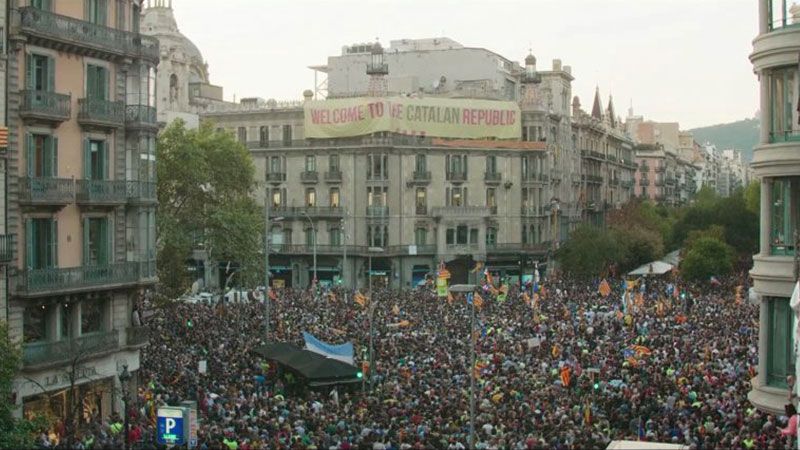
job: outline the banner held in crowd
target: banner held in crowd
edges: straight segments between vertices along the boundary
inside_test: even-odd
[[[349,342],[341,345],[333,345],[327,344],[315,338],[314,336],[307,332],[302,332],[305,343],[305,349],[318,354],[350,364],[354,364],[354,351],[353,344]]]

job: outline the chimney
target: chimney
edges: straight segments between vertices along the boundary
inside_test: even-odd
[[[571,66],[567,66],[569,65],[563,67],[563,71],[570,75],[571,75]]]
[[[553,71],[556,72],[560,72],[562,69],[562,63],[560,59],[554,59],[553,62]]]

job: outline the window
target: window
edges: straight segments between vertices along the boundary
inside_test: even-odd
[[[426,190],[424,187],[418,187],[416,190],[415,203],[417,211],[417,214],[425,214],[424,210],[425,210],[427,205]]]
[[[23,343],[28,343],[42,341],[46,340],[46,330],[47,306],[43,305],[37,305],[35,306],[29,306],[24,309],[23,322]]]
[[[55,92],[55,59],[49,56],[34,54],[26,54],[26,88],[30,90],[48,92]],[[49,99],[42,96],[34,96],[32,101],[36,102],[42,106],[47,106]]]
[[[41,269],[57,267],[57,221],[45,218],[26,219],[26,265],[28,269]]]
[[[329,167],[329,171],[332,172],[339,172],[340,170],[340,166],[339,155],[331,155],[328,157]]]
[[[52,0],[31,0],[31,5],[32,7],[47,11],[50,11],[52,6]]]
[[[106,67],[96,66],[90,64],[86,66],[86,95],[88,99],[100,100],[104,101],[109,99],[109,89],[110,85],[109,76],[109,71]]]
[[[522,129],[522,141],[528,141],[529,139],[528,127],[527,126],[523,126]]]
[[[388,155],[382,154],[369,154],[367,157],[367,179],[374,180],[384,180],[388,179]]]
[[[387,206],[387,194],[388,188],[379,186],[368,186],[367,189],[367,206]]]
[[[61,303],[58,308],[60,325],[59,336],[60,340],[69,340],[72,336],[72,327],[71,323],[73,307],[70,303]]]
[[[486,232],[486,245],[488,246],[497,244],[497,240],[498,230],[496,227],[487,227]]]
[[[284,232],[283,228],[279,225],[274,225],[271,230],[271,235],[270,239],[271,245],[270,247],[275,246],[279,246],[285,243],[284,240]]]
[[[87,180],[104,180],[108,179],[109,156],[108,155],[109,147],[107,142],[98,140],[88,139],[84,141],[84,178]]]
[[[340,192],[338,187],[334,187],[330,188],[329,196],[330,202],[330,207],[335,208],[339,208],[340,206]]]
[[[328,230],[329,240],[329,245],[334,246],[338,246],[342,245],[341,234],[341,228],[332,228]]]
[[[388,227],[381,225],[371,225],[367,227],[367,238],[368,246],[375,247],[385,247],[388,243]]]
[[[277,156],[273,156],[270,161],[270,173],[282,173],[282,163],[281,158]]]
[[[478,244],[478,229],[476,228],[471,228],[470,231],[470,237],[469,242],[472,246]]]
[[[312,246],[315,244],[316,236],[316,230],[310,227],[305,229],[305,235],[306,245],[308,246]]]
[[[418,173],[427,171],[427,166],[426,155],[416,155],[415,160],[415,172],[419,172]]]
[[[496,195],[496,189],[494,188],[487,188],[486,193],[486,206],[493,210],[494,211],[496,211],[497,204]]]
[[[81,302],[80,306],[81,312],[81,335],[103,331],[104,328],[103,323],[103,301],[98,299],[99,300],[85,301]]]
[[[497,160],[496,156],[487,156],[486,159],[486,172],[489,173],[497,173]]]
[[[462,245],[467,244],[468,234],[468,227],[463,225],[456,227],[456,244]]]
[[[83,218],[83,235],[84,239],[83,244],[83,263],[90,266],[103,265],[108,264],[111,260],[110,236],[108,219],[104,218]]]
[[[107,16],[107,0],[85,0],[86,20],[94,24],[106,26],[107,22],[106,18]]]
[[[292,134],[292,126],[290,125],[284,125],[282,129],[283,133],[283,140],[284,144],[289,145],[291,145],[293,139]]]
[[[27,134],[27,175],[31,177],[57,177],[57,150],[58,140],[51,135]]]
[[[771,142],[777,142],[784,141],[788,139],[796,139],[800,140],[800,129],[795,126],[797,122],[795,114],[796,108],[796,100],[798,99],[797,88],[798,83],[797,78],[797,71],[795,67],[775,69],[770,72],[770,82],[771,106],[772,110],[771,119]]]
[[[305,171],[310,172],[315,172],[316,170],[316,160],[315,156],[311,155],[309,155],[305,157]]]
[[[425,228],[419,227],[415,229],[415,245],[419,246],[423,246],[427,245],[427,229]]]
[[[767,365],[767,385],[772,386],[786,388],[786,376],[795,374],[792,332],[793,322],[793,315],[788,298],[769,297],[767,301],[768,316],[767,333],[768,344]]]
[[[446,155],[446,162],[447,179],[451,179],[455,178],[460,179],[465,179],[467,172],[467,155]]]
[[[126,21],[125,18],[126,3],[125,0],[116,0],[116,10],[117,14],[116,23],[116,28],[120,30],[125,30]]]
[[[239,142],[242,143],[246,143],[247,139],[247,131],[246,127],[238,127],[237,132],[237,137]]]
[[[467,187],[447,187],[446,190],[446,206],[466,206],[467,200]]]
[[[800,200],[800,177],[785,177],[773,179],[771,206],[771,254],[776,255],[794,255],[794,249],[793,231],[799,222],[798,217],[800,210],[797,205]]]
[[[315,188],[307,188],[306,191],[306,206],[309,207],[315,207],[316,203]]]
[[[455,229],[449,227],[446,231],[446,243],[447,245],[451,245],[455,244]]]
[[[259,129],[259,140],[260,146],[264,147],[268,147],[269,139],[269,126],[260,126]]]

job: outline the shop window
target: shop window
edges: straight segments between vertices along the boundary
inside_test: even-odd
[[[92,300],[90,301],[85,301],[81,303],[81,335],[100,332],[104,331],[103,318],[103,302],[100,300]]]
[[[35,306],[30,306],[25,308],[23,318],[23,343],[28,343],[42,341],[46,340],[46,325],[47,307],[44,305],[37,305]]]

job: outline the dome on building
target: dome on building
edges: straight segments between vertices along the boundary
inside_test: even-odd
[[[195,44],[179,31],[170,0],[154,0],[149,2],[144,10],[140,28],[142,33],[151,36],[156,37],[159,41],[161,52],[161,58],[186,65],[189,69],[189,82],[196,82],[209,83],[208,69],[201,53]]]

